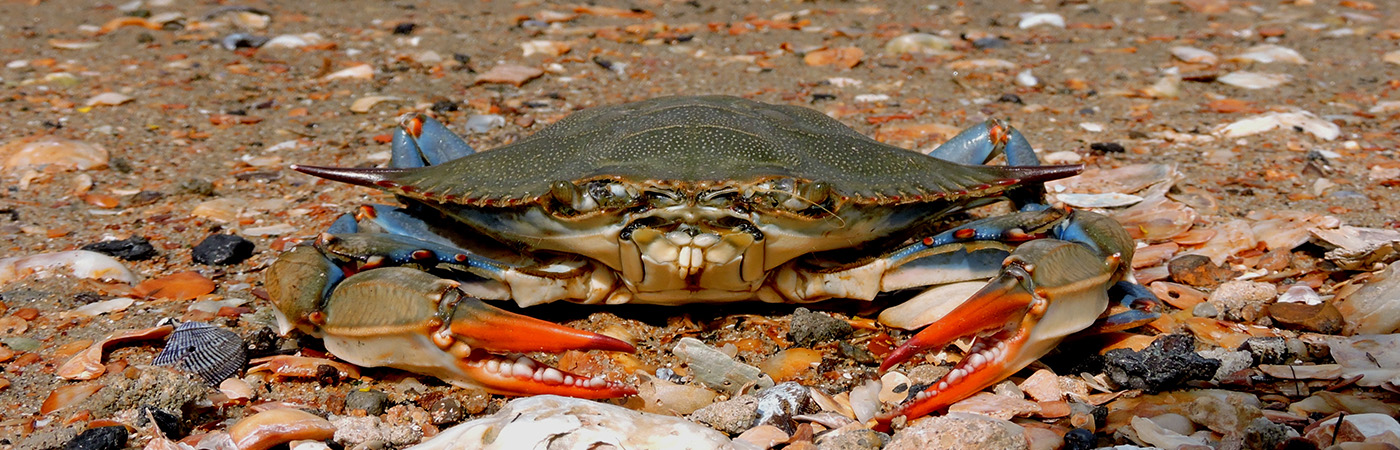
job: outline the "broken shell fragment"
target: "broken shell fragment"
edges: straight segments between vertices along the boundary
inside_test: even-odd
[[[334,436],[336,429],[332,423],[325,419],[310,413],[295,408],[279,408],[261,412],[245,418],[228,428],[228,432],[233,442],[239,450],[264,450],[285,443],[298,440],[327,440]]]
[[[1303,56],[1293,49],[1271,44],[1266,44],[1250,47],[1243,53],[1229,57],[1230,61],[1241,61],[1263,63],[1281,62],[1295,64],[1305,64],[1308,62]]]
[[[122,104],[133,100],[133,97],[119,93],[109,92],[105,92],[92,97],[84,103],[88,106],[113,106]]]
[[[349,107],[350,111],[357,113],[367,113],[376,105],[383,102],[396,101],[402,100],[401,98],[392,96],[382,96],[377,95],[373,96],[367,96],[355,100]]]
[[[1219,59],[1215,54],[1209,51],[1193,47],[1184,46],[1171,47],[1170,51],[1174,57],[1184,62],[1197,64],[1214,65],[1218,63]]]
[[[24,169],[37,168],[48,166],[71,170],[84,170],[104,167],[108,164],[109,153],[103,146],[94,144],[52,136],[19,138],[0,147],[0,157],[4,157],[4,170],[12,172]]]
[[[1278,87],[1290,81],[1291,77],[1285,74],[1266,73],[1242,71],[1235,71],[1219,77],[1215,81],[1232,86],[1248,89],[1261,89]]]
[[[67,408],[84,400],[104,387],[103,384],[95,382],[86,382],[77,384],[62,386],[54,389],[41,405],[39,411],[41,415]]]
[[[477,77],[476,84],[508,84],[519,87],[532,80],[543,75],[544,71],[538,68],[507,64],[503,64],[492,67],[491,69]]]
[[[248,362],[244,341],[234,332],[202,322],[185,322],[174,330],[165,348],[153,361],[154,365],[175,367],[199,376],[212,386],[217,386],[225,379],[237,372]]]
[[[9,258],[0,258],[0,284],[8,283],[30,275],[36,275],[40,277],[49,276],[56,272],[68,271],[77,277],[129,283],[137,281],[137,277],[118,261],[104,254],[83,250],[68,251]]]
[[[167,336],[173,331],[173,327],[166,325],[146,329],[128,330],[112,334],[70,358],[61,366],[57,369],[56,374],[59,378],[70,380],[89,380],[97,378],[105,372],[106,368],[102,361],[108,346],[135,340],[157,339]]]

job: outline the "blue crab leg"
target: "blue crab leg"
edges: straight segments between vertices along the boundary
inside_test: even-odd
[[[414,168],[438,164],[475,153],[471,147],[439,122],[421,114],[411,114],[401,120],[399,129],[395,132],[392,142],[390,168]]]
[[[1027,139],[1023,135],[1001,119],[992,119],[964,130],[929,153],[929,155],[946,161],[964,164],[984,164],[1000,154],[1006,155],[1007,165],[1016,166],[1038,166],[1040,163]]]
[[[1018,246],[1004,262],[1001,273],[968,300],[941,319],[931,324],[892,352],[881,365],[881,370],[886,370],[922,351],[939,348],[961,337],[976,336],[968,355],[938,382],[919,392],[892,414],[880,418],[880,425],[886,427],[895,416],[918,417],[942,409],[1011,375],[1048,352],[1067,336],[1088,328],[1108,307],[1110,287],[1125,277],[1128,271],[1125,261],[1131,258],[1134,242],[1118,224],[1105,216],[1076,210],[1044,229],[1052,238],[1035,240]],[[996,218],[975,222],[949,232],[957,237],[967,239]],[[925,239],[924,245],[940,242],[939,237]],[[1019,213],[1013,217],[1045,213]]]

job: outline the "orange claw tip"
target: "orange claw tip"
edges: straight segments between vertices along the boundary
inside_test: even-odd
[[[630,344],[615,338],[587,331],[580,330],[506,311],[474,298],[462,298],[455,311],[451,321],[450,329],[453,335],[471,347],[496,352],[560,352],[570,350],[601,350],[633,353],[637,350]]]
[[[981,333],[1003,329],[1008,323],[1018,321],[1029,309],[1033,299],[1014,272],[1004,272],[944,317],[929,325],[890,353],[881,364],[880,371],[884,371],[925,350],[941,348],[956,339]]]
[[[507,396],[556,395],[590,399],[615,398],[636,395],[637,389],[618,382],[575,374],[544,365],[522,355],[498,356],[478,350],[460,364],[463,371],[474,382],[489,392]]]

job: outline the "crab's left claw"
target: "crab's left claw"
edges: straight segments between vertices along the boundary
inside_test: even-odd
[[[1096,235],[1094,245],[1057,239],[1036,240],[1020,246],[1006,260],[1000,274],[981,290],[941,319],[931,324],[892,352],[880,366],[885,370],[925,350],[938,349],[956,339],[971,336],[976,337],[967,355],[943,378],[920,392],[912,393],[910,399],[893,413],[880,418],[880,425],[886,427],[893,418],[900,416],[915,418],[944,408],[1010,376],[1050,351],[1067,336],[1091,326],[1108,307],[1110,286],[1121,278],[1124,253],[1131,259],[1131,239],[1106,227],[1109,236]],[[1067,235],[1060,236],[1074,238],[1075,229]]]

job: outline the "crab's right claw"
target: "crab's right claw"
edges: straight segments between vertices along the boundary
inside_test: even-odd
[[[1010,376],[1050,351],[1067,336],[1091,326],[1109,305],[1108,288],[1121,278],[1124,254],[1131,258],[1131,241],[1120,228],[1096,228],[1092,247],[1083,242],[1054,239],[1037,240],[1020,246],[1006,260],[1000,274],[964,303],[893,351],[881,365],[883,371],[924,350],[937,349],[958,338],[976,336],[969,353],[944,377],[923,391],[916,393],[894,413],[880,417],[878,426],[885,429],[896,416],[916,418],[944,408]],[[1096,221],[1094,216],[1083,216],[1080,223]],[[1075,237],[1075,233],[1058,232],[1060,237]]]

